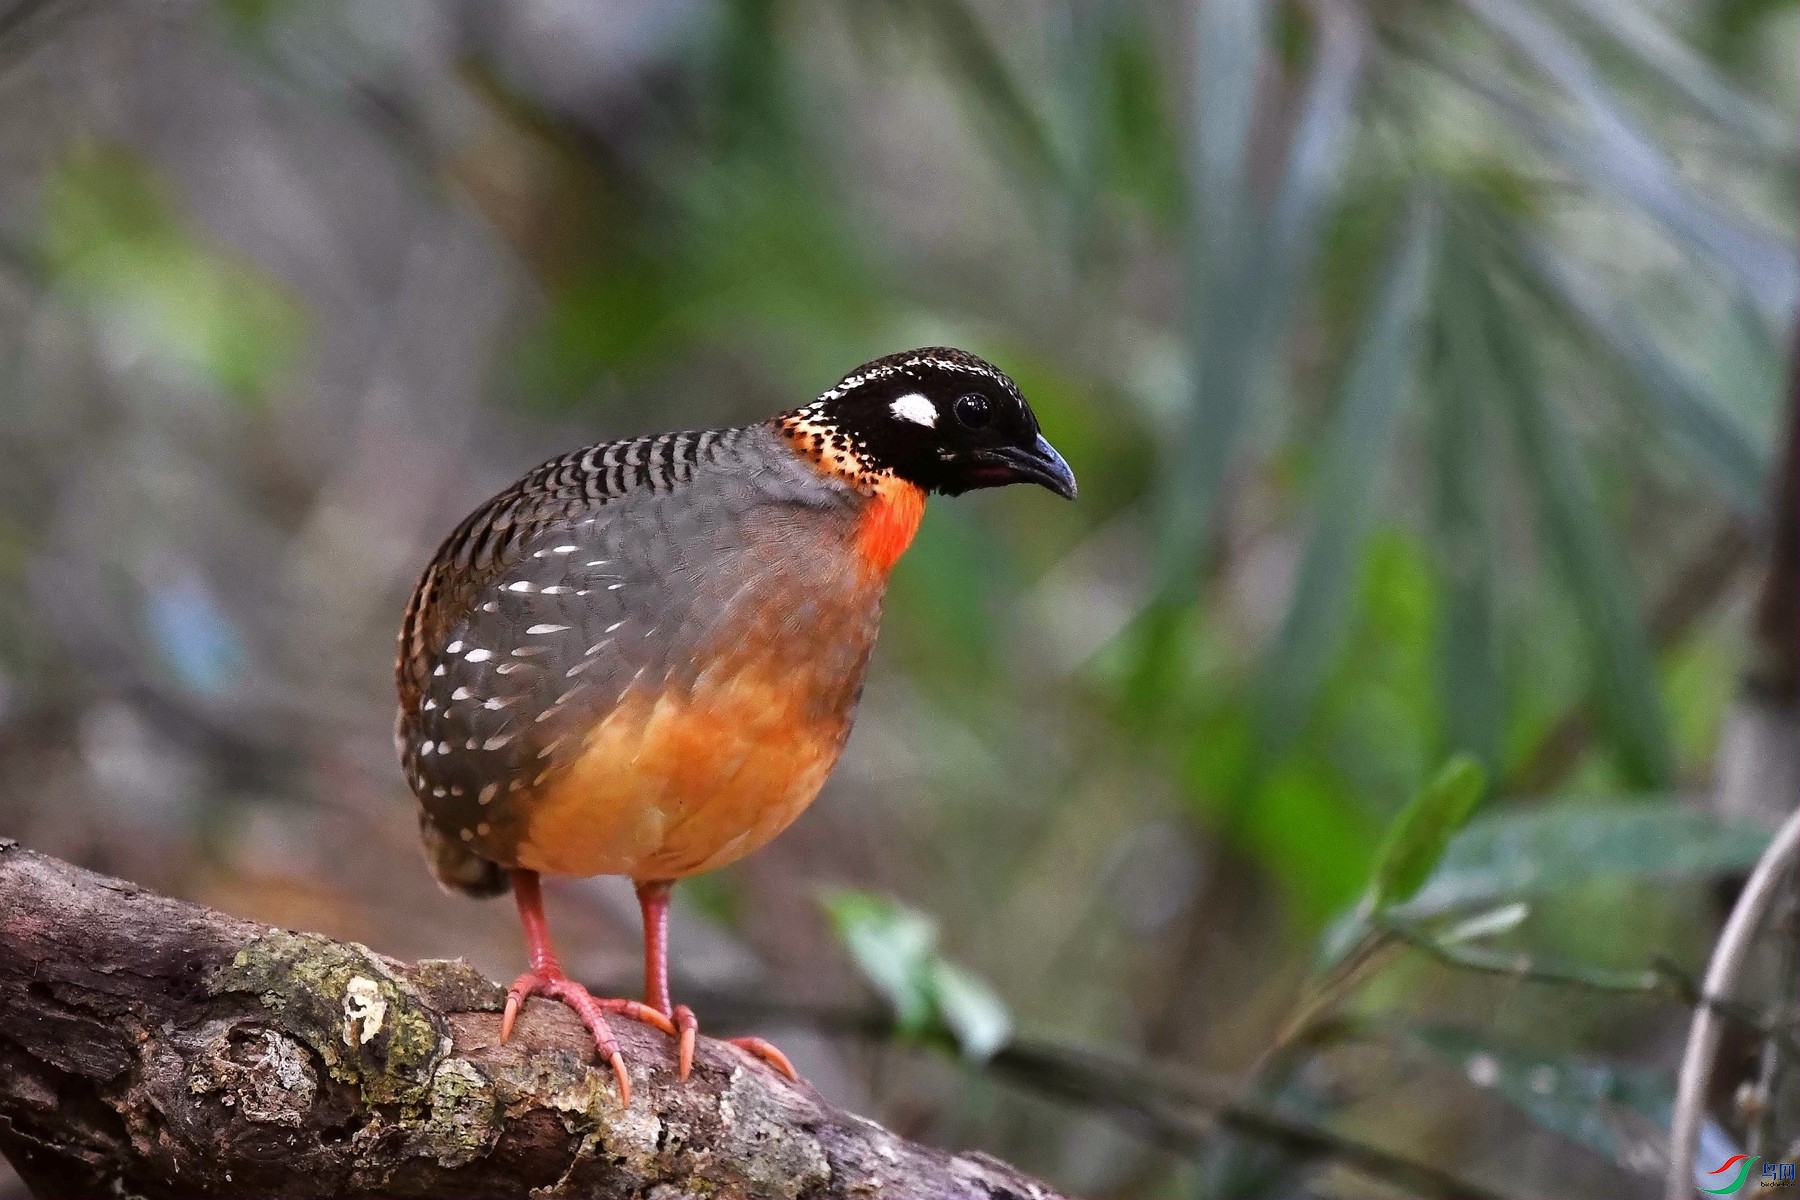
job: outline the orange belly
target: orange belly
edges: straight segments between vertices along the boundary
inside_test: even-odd
[[[578,750],[521,807],[526,815],[513,856],[519,866],[566,875],[624,874],[638,880],[679,878],[725,865],[761,847],[793,821],[816,796],[839,753],[848,730],[848,715],[822,721],[806,682],[757,662],[710,681],[703,677],[690,692],[655,695],[635,690],[585,735]]]
[[[855,568],[805,581],[817,602],[806,606],[752,601],[744,620],[695,655],[709,666],[690,684],[635,686],[550,763],[551,769],[508,806],[515,815],[490,843],[484,835],[473,847],[498,861],[561,875],[623,874],[639,880],[680,878],[728,864],[761,847],[787,827],[815,799],[846,740],[879,616],[886,575],[915,532],[923,512],[924,494],[911,485],[893,481],[877,489],[854,531]]]

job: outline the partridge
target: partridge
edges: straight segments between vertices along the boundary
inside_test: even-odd
[[[606,1016],[644,1021],[679,1039],[679,1074],[690,1071],[697,1025],[691,1010],[670,1003],[666,915],[672,882],[734,862],[772,840],[811,803],[839,756],[857,708],[891,570],[919,528],[927,496],[1030,481],[1072,499],[1077,483],[1012,380],[986,361],[958,349],[923,348],[864,363],[808,405],[744,427],[646,436],[592,445],[541,464],[474,511],[444,541],[414,587],[398,638],[396,748],[415,797],[428,866],[446,888],[479,897],[514,891],[531,964],[509,989],[500,1036],[508,1038],[523,1002],[534,993],[565,1002],[584,1020],[628,1104],[631,1082]],[[564,974],[549,940],[538,881],[542,875],[622,875],[634,880],[644,923],[646,980],[644,1001],[598,998]],[[761,1039],[735,1041],[792,1077],[786,1057]]]

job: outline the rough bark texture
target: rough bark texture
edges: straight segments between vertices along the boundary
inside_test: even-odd
[[[0,840],[0,1147],[39,1197],[185,1197],[676,1197],[1055,1198],[1052,1190],[983,1155],[952,1156],[910,1143],[861,1118],[829,1108],[728,1046],[702,1038],[692,1078],[677,1082],[668,1038],[626,1020],[615,1024],[636,1089],[626,1110],[576,1018],[559,1004],[532,1000],[510,1045],[497,1045],[501,988],[460,961],[395,962],[358,945],[253,924],[93,874]]]

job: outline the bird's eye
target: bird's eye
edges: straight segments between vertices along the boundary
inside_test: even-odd
[[[989,398],[978,393],[970,393],[960,397],[954,402],[953,411],[958,422],[965,427],[975,429],[985,427],[991,420],[992,412]]]

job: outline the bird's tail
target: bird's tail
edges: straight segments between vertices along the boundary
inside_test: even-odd
[[[508,890],[510,883],[508,871],[498,864],[479,855],[442,831],[425,812],[419,811],[421,837],[429,869],[445,890],[479,898],[490,898]]]

